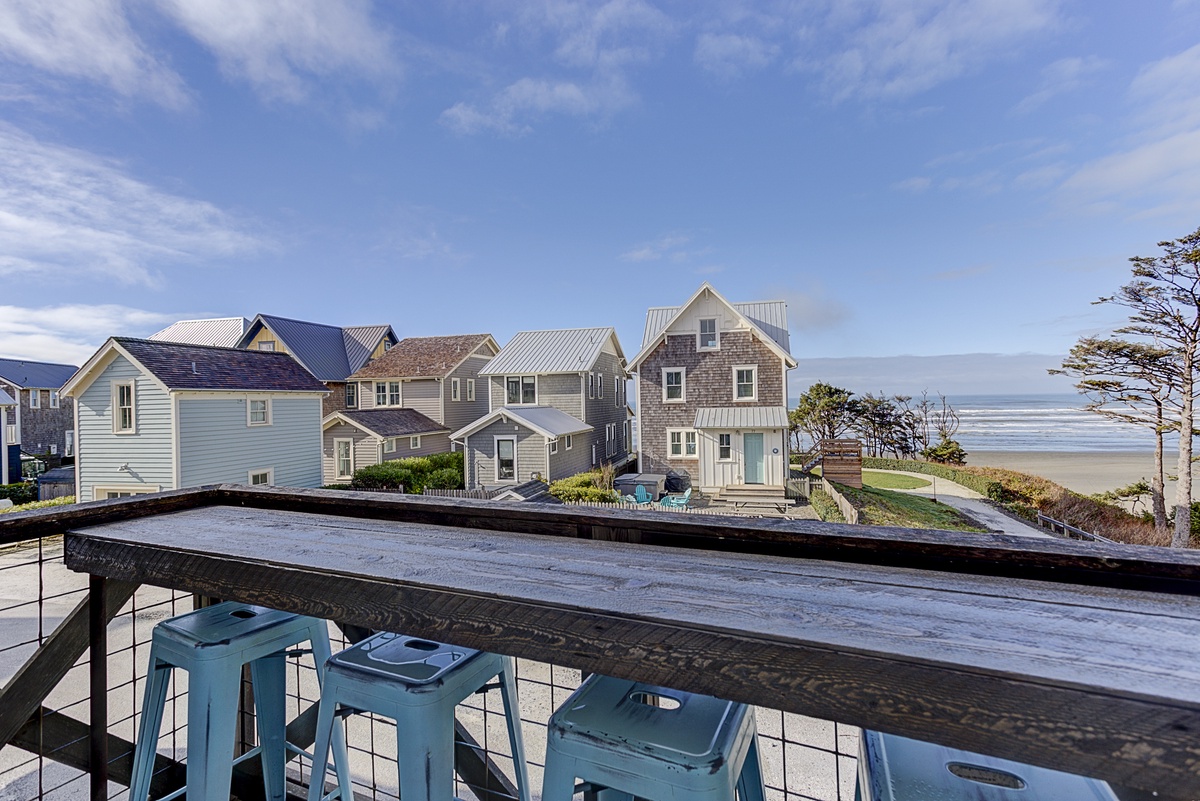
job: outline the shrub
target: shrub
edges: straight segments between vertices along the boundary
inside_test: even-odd
[[[7,508],[0,508],[0,514],[12,512],[27,511],[58,506],[75,504],[75,496],[66,496],[44,501],[36,501]]]
[[[461,470],[456,470],[453,468],[444,468],[431,471],[426,479],[425,484],[425,489],[459,489],[463,488],[463,476]]]
[[[956,440],[946,439],[937,445],[928,447],[921,451],[921,455],[926,459],[933,462],[956,465],[965,465],[967,453]]]
[[[403,463],[408,460],[402,459],[384,462],[359,469],[353,475],[351,487],[355,488],[378,489],[396,489],[400,487],[409,492],[419,491],[414,487],[413,478],[413,472]]]
[[[354,473],[351,488],[378,489],[395,489],[401,486],[406,493],[419,494],[427,487],[439,489],[461,489],[463,485],[463,453],[447,453],[427,456],[410,457],[392,460],[362,468]]]
[[[845,519],[834,500],[822,489],[814,488],[809,498],[809,502],[822,521],[844,523]]]
[[[38,487],[36,482],[24,482],[19,484],[0,485],[0,499],[10,499],[16,507],[38,501]]]
[[[431,466],[431,470],[447,470],[452,469],[457,471],[461,477],[464,465],[464,454],[461,452],[453,452],[429,455],[423,458],[428,460]]]
[[[615,491],[597,486],[603,479],[600,471],[592,470],[552,482],[549,487],[549,493],[562,501],[615,502],[619,499]]]
[[[334,490],[348,490],[353,489],[353,485],[348,483],[334,483],[336,484],[323,485],[321,489]]]

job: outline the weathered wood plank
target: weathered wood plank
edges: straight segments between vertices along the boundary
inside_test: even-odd
[[[212,508],[97,529],[67,538],[68,566],[391,630],[851,723],[1184,796],[1200,788],[1200,600],[1185,597],[884,567],[683,550],[277,512]]]
[[[209,506],[217,502],[223,496],[216,486],[169,491],[137,497],[103,500],[22,512],[10,512],[0,517],[0,546],[62,533],[74,527],[100,524],[144,516]]]
[[[0,692],[0,746],[10,741],[88,648],[90,604],[88,598],[84,598],[50,635]],[[137,589],[139,584],[115,581],[109,584],[104,619],[106,623],[112,620]]]

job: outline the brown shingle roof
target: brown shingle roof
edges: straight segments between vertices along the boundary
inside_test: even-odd
[[[382,356],[370,362],[350,376],[350,380],[385,378],[444,377],[465,358],[489,338],[489,334],[461,335],[407,338],[401,341]]]

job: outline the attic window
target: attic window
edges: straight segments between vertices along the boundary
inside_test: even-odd
[[[698,350],[715,350],[719,349],[719,335],[717,327],[717,318],[701,318],[699,321]]]
[[[272,340],[263,340],[258,343],[258,350],[272,352],[276,350],[276,342]]]

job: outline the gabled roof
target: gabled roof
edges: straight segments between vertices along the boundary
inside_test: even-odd
[[[389,325],[350,327],[346,328],[267,315],[258,314],[236,345],[241,348],[246,348],[265,325],[296,359],[319,380],[329,382],[342,382],[367,361],[377,345],[387,335],[396,336]]]
[[[0,407],[7,406],[12,406],[16,405],[16,401],[2,389],[0,389]]]
[[[212,347],[118,337],[109,339],[70,380],[64,388],[67,393],[86,388],[110,360],[109,356],[117,352],[136,363],[167,391],[184,390],[327,393],[326,387],[315,379],[290,356],[283,353]]]
[[[322,421],[322,430],[326,429],[340,421],[353,425],[372,435],[382,439],[386,438],[444,432],[449,429],[417,411],[404,408],[389,409],[357,410],[342,410],[330,414]]]
[[[556,408],[547,406],[506,406],[500,408],[450,435],[452,440],[461,440],[499,420],[510,420],[550,439],[555,439],[561,436],[594,430],[592,426]]]
[[[602,327],[519,332],[479,373],[482,375],[572,373],[589,371],[595,364],[605,344],[610,341],[621,362],[625,357],[613,327]]]
[[[59,389],[78,369],[75,365],[70,365],[0,358],[0,378],[21,389]]]
[[[179,321],[151,335],[150,340],[223,347],[235,347],[251,323],[244,317],[221,318],[188,320]]]
[[[671,307],[653,307],[648,310],[642,348],[630,363],[630,370],[642,362],[657,346],[674,320],[682,315],[692,305],[708,293],[724,305],[790,367],[795,367],[796,363],[790,352],[790,337],[787,324],[786,303],[782,300],[739,303],[731,303],[706,281],[696,291],[683,305]]]
[[[351,376],[351,380],[374,378],[444,377],[450,374],[477,349],[485,343],[491,342],[493,351],[499,351],[499,347],[490,334],[459,335],[423,337],[413,337],[402,340],[382,356],[368,363]]]
[[[523,483],[493,491],[490,499],[504,501],[519,501],[552,504],[562,504],[560,500],[550,494],[548,486],[545,482],[535,479]]]

